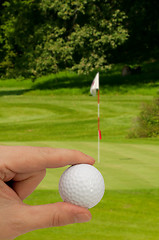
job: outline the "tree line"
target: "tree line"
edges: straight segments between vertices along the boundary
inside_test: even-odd
[[[159,8],[159,2],[156,0],[136,0],[132,1],[128,0],[62,0],[11,0],[9,1],[1,0],[0,5],[0,75],[4,77],[16,77],[20,76],[37,78],[37,76],[55,73],[64,69],[68,69],[76,71],[80,73],[88,73],[95,69],[106,69],[111,63],[139,59],[143,56],[148,55],[157,55],[159,34],[159,20],[158,16]]]

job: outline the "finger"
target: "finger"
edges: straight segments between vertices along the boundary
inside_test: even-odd
[[[55,148],[37,147],[25,147],[21,146],[19,147],[12,146],[8,147],[1,147],[0,150],[1,154],[1,158],[5,162],[5,166],[13,172],[20,173],[25,173],[29,172],[40,171],[46,168],[53,168],[62,167],[68,165],[72,165],[82,163],[90,164],[94,164],[95,160],[91,157],[81,152],[76,150],[62,149]]]
[[[30,206],[24,205],[20,213],[20,216],[18,216],[19,220],[21,217],[21,227],[17,227],[21,230],[19,231],[19,235],[37,229],[52,227],[58,226],[62,226],[75,223],[80,223],[89,221],[91,218],[91,214],[87,209],[67,203],[57,203],[53,204],[50,204],[38,206]]]
[[[23,200],[32,193],[42,180],[45,176],[46,172],[45,170],[41,170],[43,171],[33,173],[29,175],[30,174],[18,174],[13,178],[12,187],[12,188],[17,194],[20,198],[22,200]]]

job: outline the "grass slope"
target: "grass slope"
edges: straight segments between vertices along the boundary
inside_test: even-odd
[[[39,78],[34,82],[29,79],[18,79],[0,80],[0,96],[13,95],[21,95],[25,94],[30,95],[64,95],[75,95],[84,94],[88,95],[91,83],[96,73],[97,72],[93,72],[88,75],[79,75],[73,72],[62,72],[50,75]],[[142,73],[137,75],[132,75],[124,77],[121,76],[121,71],[124,66],[119,64],[112,66],[111,70],[104,71],[100,71],[100,90],[102,94],[112,95],[117,94],[121,94],[155,95],[158,93],[159,85],[158,71],[159,67],[159,61],[150,61],[141,64],[142,69]]]

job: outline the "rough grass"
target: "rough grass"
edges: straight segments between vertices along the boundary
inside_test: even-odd
[[[155,99],[153,99],[153,101],[151,103],[143,104],[139,115],[135,120],[134,118],[134,122],[133,126],[128,135],[130,138],[133,137],[154,137],[159,135],[159,97]]]

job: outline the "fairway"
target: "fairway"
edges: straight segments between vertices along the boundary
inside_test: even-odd
[[[88,240],[95,239],[103,240],[107,239],[112,240],[159,240],[159,218],[158,214],[159,190],[159,176],[158,172],[159,166],[159,138],[145,139],[128,139],[127,134],[132,123],[132,119],[140,112],[140,106],[143,101],[150,101],[153,97],[150,95],[104,95],[101,96],[101,121],[102,139],[100,145],[100,164],[97,160],[97,99],[86,95],[58,96],[51,94],[47,95],[38,93],[22,93],[18,95],[12,92],[12,94],[5,93],[0,99],[0,141],[1,145],[25,145],[75,149],[79,150],[94,157],[96,160],[95,166],[100,170],[105,180],[106,190],[104,197],[100,203],[95,207],[91,211],[93,218],[89,223],[72,225],[60,228],[54,228],[38,230],[24,235],[17,238],[23,240],[40,240],[44,239],[49,240],[53,239],[58,240],[68,239],[75,240],[80,240],[84,239]],[[48,169],[47,174],[45,178],[34,193],[25,200],[25,203],[32,205],[51,203],[61,200],[58,191],[58,182],[61,175],[65,168],[60,169]]]
[[[0,123],[0,141],[44,141],[80,141],[97,141],[97,99],[87,95],[63,96],[40,96],[25,94],[27,95],[13,96],[5,96],[0,98],[1,109],[0,116],[1,114]],[[152,96],[121,95],[117,96],[101,96],[101,105],[100,109],[101,115],[102,142],[108,141],[119,142],[124,141],[124,142],[128,141],[127,137],[128,131],[132,124],[132,120],[139,112],[141,103],[144,101],[151,101]]]

